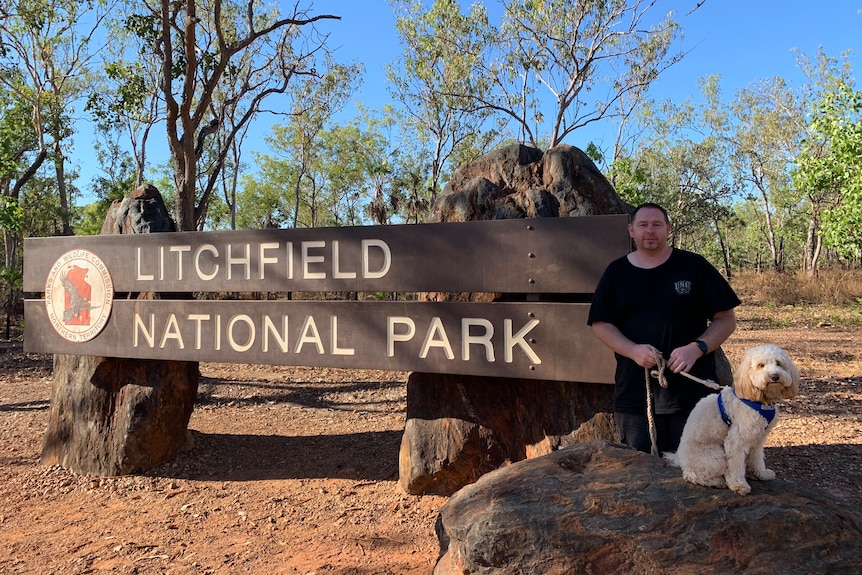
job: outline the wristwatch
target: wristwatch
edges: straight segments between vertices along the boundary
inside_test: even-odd
[[[708,352],[708,345],[703,341],[699,339],[694,342],[698,347],[704,355]]]

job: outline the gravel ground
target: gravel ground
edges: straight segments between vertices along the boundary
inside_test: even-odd
[[[18,339],[0,346],[0,574],[206,574],[403,575],[431,573],[438,551],[433,522],[445,498],[407,496],[397,487],[398,449],[405,416],[405,372],[203,364],[199,399],[190,423],[195,445],[174,462],[139,476],[100,479],[78,476],[57,467],[42,467],[38,463],[50,396],[50,358],[22,354]],[[862,509],[862,357],[858,346],[862,330],[824,327],[766,331],[744,321],[724,349],[734,363],[748,346],[768,342],[785,346],[800,367],[804,380],[800,396],[782,407],[782,418],[768,442],[767,461],[782,479],[810,484]]]

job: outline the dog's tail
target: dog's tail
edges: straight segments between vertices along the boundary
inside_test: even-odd
[[[667,452],[663,454],[663,458],[672,466],[677,467],[681,467],[677,454],[674,452]]]

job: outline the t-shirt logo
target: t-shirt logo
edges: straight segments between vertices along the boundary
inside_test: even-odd
[[[675,283],[674,286],[677,295],[687,295],[691,294],[692,289],[692,285],[690,281],[686,280],[680,280]]]

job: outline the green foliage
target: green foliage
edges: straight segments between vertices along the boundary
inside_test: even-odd
[[[611,178],[620,197],[632,206],[648,201],[658,203],[668,210],[673,226],[673,241],[675,245],[704,253],[717,264],[726,268],[727,242],[725,237],[732,220],[732,212],[727,208],[732,193],[727,185],[724,164],[726,151],[721,142],[711,137],[697,141],[682,137],[672,142],[657,141],[638,150],[634,156],[617,157],[611,167]]]
[[[244,178],[237,219],[238,227],[308,227],[342,225],[356,225],[363,222],[362,201],[370,201],[386,221],[391,215],[392,199],[397,187],[394,165],[397,156],[387,151],[387,140],[378,121],[367,118],[364,125],[358,121],[347,125],[316,129],[313,134],[313,144],[303,140],[309,136],[302,123],[274,127],[268,141],[275,155],[258,155],[259,175],[255,178]],[[401,207],[397,200],[394,207]]]
[[[287,163],[273,157],[264,155],[258,157],[259,173],[257,177],[246,176],[242,177],[241,190],[237,198],[238,205],[236,223],[238,229],[262,229],[291,227],[293,222],[292,210],[295,202],[291,193],[292,187],[288,184],[296,178]]]
[[[810,126],[812,138],[807,141],[803,152],[797,159],[794,175],[797,186],[827,194],[831,199],[831,206],[822,214],[821,229],[825,243],[844,257],[857,258],[862,254],[862,159],[862,92],[854,91],[847,83],[841,83],[836,91],[827,93],[817,105]]]
[[[11,322],[17,302],[20,300],[22,294],[23,278],[23,271],[18,267],[13,267],[5,266],[0,269],[0,289],[5,305],[5,336],[8,340],[11,334]]]
[[[644,168],[638,165],[638,159],[627,156],[617,156],[610,167],[609,178],[620,197],[630,205],[636,206],[646,201],[647,193],[646,188],[649,184],[650,180]]]
[[[470,96],[488,92],[487,79],[475,72],[482,64],[481,57],[489,40],[487,14],[484,5],[474,4],[469,13],[462,13],[460,3],[454,0],[437,0],[428,7],[421,0],[403,1],[392,0],[393,7],[400,7],[396,22],[403,49],[398,66],[390,66],[388,74],[392,94],[403,107],[404,136],[422,146],[419,155],[424,156],[426,177],[414,171],[419,164],[414,162],[410,186],[413,197],[420,184],[416,179],[428,179],[420,187],[429,189],[431,195],[426,201],[431,202],[440,193],[443,180],[466,159],[489,150],[498,138],[497,130],[487,120],[492,113],[488,108],[476,108]],[[416,198],[411,209],[415,211],[421,202]]]
[[[98,200],[84,206],[78,211],[74,228],[76,235],[95,235],[99,233],[109,208],[113,202],[121,200],[135,189],[135,175],[134,160],[120,148],[116,142],[109,141],[102,144],[96,144],[96,155],[99,164],[102,168],[102,173],[93,178],[91,190]]]
[[[21,231],[24,218],[24,213],[22,208],[15,199],[5,196],[0,196],[0,229],[10,232],[16,233]]]
[[[14,91],[0,89],[0,180],[14,180],[26,166],[27,153],[38,149],[38,142],[32,121],[32,109],[29,104],[17,95]]]
[[[5,292],[8,292],[20,289],[23,284],[23,272],[19,269],[7,267],[2,267],[0,270],[0,282],[2,285]]]
[[[114,87],[111,93],[95,90],[88,96],[85,108],[96,120],[98,125],[104,129],[122,126],[124,118],[140,114],[146,103],[147,98],[151,91],[147,89],[147,82],[139,63],[110,62],[106,64],[104,70],[107,78]]]
[[[97,235],[100,233],[108,208],[103,202],[92,202],[81,207],[77,212],[76,222],[74,227],[75,235],[85,235],[83,236]]]

